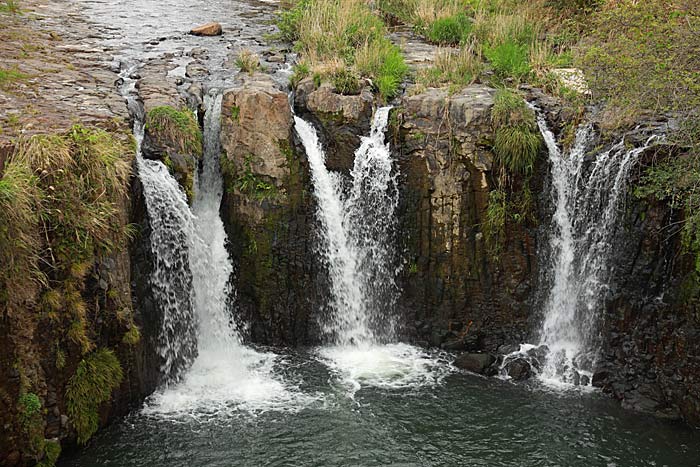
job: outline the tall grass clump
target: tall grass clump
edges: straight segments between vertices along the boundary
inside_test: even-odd
[[[40,258],[39,252],[41,244],[40,215],[42,204],[42,193],[38,185],[39,180],[26,164],[16,161],[10,161],[6,166],[0,182],[0,283],[1,295],[9,292],[20,293],[27,289],[26,282],[41,284],[46,280],[38,265]],[[16,297],[20,303],[21,297]]]
[[[383,98],[388,99],[396,95],[403,79],[408,70],[400,50],[386,38],[387,30],[382,20],[374,14],[365,0],[310,0],[306,3],[299,2],[292,9],[296,11],[292,16],[295,21],[289,21],[281,27],[294,27],[293,31],[285,34],[296,39],[295,47],[301,54],[308,69],[308,74],[324,78],[332,79],[337,86],[348,91],[354,91],[354,82],[347,80],[341,83],[345,78],[357,75],[369,78]]]
[[[436,87],[445,84],[454,84],[465,86],[473,83],[478,77],[483,67],[481,59],[476,55],[471,47],[462,47],[459,51],[455,51],[449,48],[441,48],[436,51],[432,67],[419,71],[417,75],[417,82],[422,85],[428,87]]]
[[[531,70],[529,59],[529,51],[527,46],[518,44],[508,40],[507,42],[486,48],[484,54],[491,64],[495,73],[502,78],[512,78],[517,80],[521,80],[528,76]]]
[[[235,61],[236,66],[239,68],[241,72],[246,72],[252,74],[260,68],[260,60],[258,55],[251,51],[247,49],[242,49],[239,53]]]
[[[408,72],[408,68],[401,53],[400,49],[383,36],[382,38],[371,42],[367,42],[359,47],[356,53],[355,60],[355,66],[360,74],[373,80],[375,88],[385,100],[391,99],[398,94],[403,79]]]
[[[112,391],[119,386],[123,378],[123,372],[119,361],[112,350],[102,348],[84,358],[77,367],[76,372],[70,379],[66,388],[66,402],[67,412],[78,436],[78,443],[85,444],[97,430],[99,425],[99,408],[101,404],[108,401],[111,397]]]
[[[491,119],[496,132],[494,144],[494,151],[500,164],[508,172],[528,175],[532,173],[537,155],[542,144],[541,136],[538,131],[534,113],[516,92],[506,89],[500,89],[496,94]]]
[[[425,33],[427,39],[434,43],[442,45],[455,45],[466,42],[470,35],[472,28],[472,20],[464,13],[460,13],[456,15],[438,19],[429,24]]]

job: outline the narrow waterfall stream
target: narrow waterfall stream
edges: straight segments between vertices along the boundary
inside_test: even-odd
[[[194,230],[193,217],[187,203],[186,196],[168,170],[161,162],[144,159],[141,155],[141,145],[144,133],[144,124],[138,120],[135,124],[135,133],[137,144],[137,168],[143,188],[151,227],[150,242],[153,258],[153,268],[150,279],[153,295],[162,310],[163,318],[158,348],[163,361],[161,372],[166,383],[177,381],[185,370],[189,368],[197,353],[196,333],[196,322],[194,313],[193,280],[189,265],[190,257],[191,240]]]
[[[544,317],[539,333],[539,345],[523,345],[520,350],[506,357],[504,366],[514,359],[533,356],[539,360],[534,365],[539,368],[538,378],[545,384],[553,387],[590,386],[601,342],[599,334],[610,279],[613,275],[614,257],[613,244],[620,225],[619,216],[626,193],[629,174],[639,155],[647,149],[654,137],[649,138],[644,146],[628,149],[623,139],[606,150],[596,154],[590,163],[586,159],[594,134],[590,125],[580,126],[574,143],[568,153],[563,153],[542,115],[539,115],[538,125],[547,147],[551,172],[551,199],[554,209],[548,233],[548,243],[543,264],[545,275],[544,282],[549,285],[543,312]]]
[[[423,351],[410,345],[395,343],[393,304],[399,292],[395,282],[396,270],[392,235],[395,222],[395,210],[398,203],[398,193],[391,152],[385,137],[390,107],[376,109],[369,136],[364,137],[355,155],[354,165],[350,174],[349,193],[343,191],[344,184],[340,174],[331,172],[326,168],[324,151],[313,126],[299,117],[295,117],[295,128],[307,152],[318,207],[317,212],[321,242],[319,252],[328,270],[331,287],[331,315],[324,328],[333,345],[320,349],[321,356],[350,388],[352,394],[364,385],[387,387],[399,387],[438,383],[449,371],[448,367]]]

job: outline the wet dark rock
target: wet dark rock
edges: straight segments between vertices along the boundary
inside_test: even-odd
[[[454,365],[458,368],[479,374],[485,374],[490,366],[496,361],[496,357],[487,353],[466,353],[458,356],[454,361]]]
[[[532,366],[528,360],[524,358],[520,357],[508,361],[504,366],[504,368],[508,376],[514,380],[521,381],[530,378],[533,374]]]

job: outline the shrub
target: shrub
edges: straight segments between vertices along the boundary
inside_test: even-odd
[[[434,43],[445,45],[455,45],[461,43],[466,42],[471,32],[472,26],[471,19],[467,17],[463,12],[454,16],[438,19],[431,23],[428,27],[425,34],[428,40]]]
[[[496,74],[502,78],[513,78],[517,80],[521,80],[527,76],[531,70],[529,63],[528,47],[516,44],[515,42],[509,41],[502,44],[487,48],[485,51],[485,55],[490,62]]]
[[[350,70],[346,68],[335,72],[332,77],[332,81],[336,92],[345,95],[355,95],[359,93],[361,88],[361,84],[359,78]]]
[[[296,64],[293,68],[293,73],[290,79],[290,84],[293,89],[296,88],[301,81],[310,75],[311,71],[309,66],[304,62]]]
[[[79,443],[84,444],[97,431],[99,423],[99,406],[110,399],[112,391],[118,387],[123,378],[122,368],[117,358],[111,350],[102,348],[89,355],[81,361],[75,373],[70,379],[66,388],[66,400],[67,412],[77,433]]]

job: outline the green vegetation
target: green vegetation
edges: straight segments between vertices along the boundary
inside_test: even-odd
[[[333,79],[346,70],[351,76],[357,74],[371,79],[377,92],[385,99],[390,99],[398,93],[400,85],[408,69],[399,50],[386,36],[386,27],[380,18],[374,14],[366,2],[362,0],[303,0],[295,3],[290,9],[279,14],[278,23],[282,38],[296,42],[295,47],[301,54],[308,71],[322,79]]]
[[[299,83],[305,78],[309,76],[311,72],[310,67],[306,63],[302,62],[297,64],[293,68],[293,74],[290,80],[290,84],[292,88],[296,88]]]
[[[264,181],[261,177],[254,173],[251,166],[252,156],[249,155],[244,158],[244,166],[243,170],[239,172],[236,178],[236,187],[240,192],[250,194],[260,201],[267,199],[273,198],[277,196],[277,188],[273,185]]]
[[[51,440],[46,440],[44,444],[44,456],[42,460],[38,463],[37,463],[36,467],[54,467],[61,453],[61,446],[59,442]]]
[[[481,231],[484,237],[486,252],[493,261],[499,261],[505,239],[505,232],[507,213],[507,205],[506,194],[503,190],[497,189],[490,192],[485,218],[481,226]]]
[[[87,356],[81,361],[75,373],[70,379],[66,388],[67,412],[77,433],[79,444],[85,444],[98,428],[99,422],[99,406],[110,399],[112,391],[118,387],[123,378],[122,368],[117,358],[111,350],[102,348]]]
[[[179,110],[169,106],[160,106],[152,109],[148,112],[146,120],[146,130],[159,142],[167,145],[171,144],[175,145],[171,149],[181,154],[201,157],[202,151],[202,133],[194,113],[189,110]]]
[[[686,153],[679,156],[669,157],[647,169],[634,194],[641,198],[652,197],[658,200],[667,202],[672,207],[679,210],[684,214],[680,228],[682,251],[692,256],[694,272],[688,278],[688,289],[693,290],[686,299],[700,297],[700,125],[696,121],[687,123],[682,129],[678,139],[675,143],[686,147]]]
[[[4,2],[0,4],[0,13],[4,13],[17,14],[21,12],[18,0],[4,0]]]
[[[682,117],[689,117],[688,112],[700,107],[700,38],[698,31],[700,20],[700,10],[681,0],[648,0],[644,2],[633,2],[628,0],[607,4],[592,17],[592,28],[583,40],[578,57],[589,78],[594,97],[606,101],[608,128],[613,130],[620,126],[631,126],[643,115],[678,111]]]
[[[345,95],[355,95],[359,93],[361,89],[360,79],[350,69],[342,69],[336,71],[332,76],[332,82],[336,92]]]
[[[141,334],[138,327],[132,323],[128,331],[124,335],[122,339],[123,343],[130,346],[135,346],[140,342],[141,338]]]
[[[464,13],[460,13],[453,16],[438,19],[434,21],[426,28],[425,35],[428,40],[434,43],[442,45],[456,45],[467,41],[472,29],[472,20]]]
[[[19,81],[29,78],[26,74],[22,73],[16,69],[10,69],[0,68],[0,89],[6,89],[12,84]]]
[[[238,122],[240,117],[240,107],[235,105],[231,107],[231,117],[234,121]]]
[[[492,123],[496,131],[494,146],[494,151],[500,164],[511,173],[518,173],[528,175],[532,173],[535,161],[541,145],[541,137],[536,124],[534,112],[529,108],[521,96],[515,92],[507,89],[502,89],[496,92],[492,114]]]
[[[440,49],[436,52],[433,66],[419,71],[416,78],[417,83],[426,87],[437,87],[444,84],[453,84],[464,86],[471,84],[477,79],[482,69],[483,65],[481,61],[472,51],[470,47],[462,47],[457,53],[450,48]]]
[[[513,78],[519,81],[527,77],[531,70],[529,62],[529,56],[527,47],[523,45],[519,45],[511,41],[489,47],[485,51],[485,55],[490,61],[494,71],[500,78]]]
[[[41,401],[35,393],[27,392],[20,396],[18,402],[19,420],[22,430],[28,441],[28,446],[31,452],[35,455],[40,455],[44,449],[44,431],[42,407]]]
[[[238,56],[235,61],[236,66],[240,69],[241,72],[246,72],[251,74],[260,69],[260,60],[258,55],[247,49],[244,49],[239,52]]]

